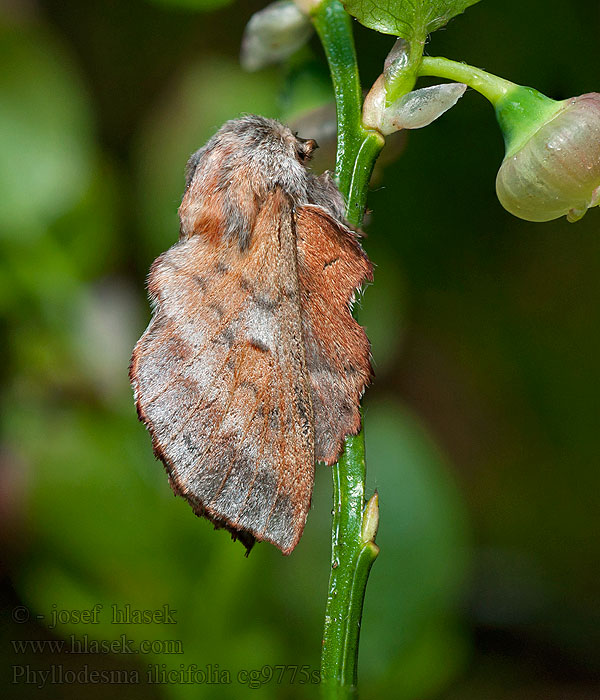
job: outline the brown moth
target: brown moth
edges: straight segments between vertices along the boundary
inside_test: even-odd
[[[368,338],[350,313],[356,289],[372,277],[372,265],[345,220],[343,199],[328,173],[316,177],[304,167],[317,143],[299,138],[279,122],[254,115],[227,122],[187,163],[185,190],[180,210],[180,240],[152,264],[148,286],[154,317],[133,351],[130,372],[139,417],[150,431],[156,456],[164,462],[173,491],[187,499],[195,511],[240,539],[249,551],[255,540],[267,540],[289,555],[301,537],[311,500],[315,460],[331,465],[338,459],[345,437],[360,430],[359,400],[372,375]]]

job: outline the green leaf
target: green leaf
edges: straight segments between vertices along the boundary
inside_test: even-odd
[[[445,25],[453,17],[461,13],[468,7],[474,4],[480,0],[342,0],[346,10],[363,24],[368,27],[382,33],[395,35],[411,41],[423,41],[427,35]]]

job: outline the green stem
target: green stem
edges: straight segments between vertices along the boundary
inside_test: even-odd
[[[467,64],[454,61],[441,57],[423,57],[418,73],[422,76],[433,76],[445,78],[458,82],[462,82],[479,92],[495,105],[500,100],[517,87],[514,83]]]
[[[366,132],[361,126],[362,95],[356,55],[350,18],[338,0],[325,0],[313,9],[312,20],[323,46],[329,65],[335,95],[337,119],[337,136],[338,140],[335,172],[340,190],[347,198],[349,194],[351,179],[357,155]]]
[[[533,88],[521,86],[470,65],[453,61],[442,57],[424,57],[419,68],[419,75],[441,77],[464,83],[478,91],[492,103],[495,109],[497,119],[504,136],[506,148],[506,157],[510,157],[522,146],[543,123],[551,118],[561,109],[562,103],[554,101]]]
[[[366,472],[364,432],[362,428],[358,434],[347,438],[342,456],[332,468],[333,488],[332,557],[323,639],[321,667],[322,688],[326,698],[351,697],[356,691],[358,647],[363,603],[369,571],[379,551],[374,540],[376,527],[367,527],[377,506],[375,497],[370,503],[371,507],[366,510],[364,497]],[[323,45],[331,73],[336,102],[338,138],[335,175],[341,192],[347,203],[347,219],[353,226],[360,226],[364,214],[369,181],[375,161],[384,143],[383,137],[378,132],[364,128],[361,123],[362,95],[350,18],[338,0],[324,0],[312,12],[312,19]],[[367,541],[363,539],[365,531],[369,533]]]
[[[371,567],[379,551],[373,540],[375,532],[365,542],[362,535],[368,528],[365,522],[365,514],[369,509],[365,508],[364,493],[366,473],[364,434],[362,429],[358,435],[347,438],[344,452],[339,461],[332,469],[333,486],[332,560],[323,639],[321,670],[324,696],[328,698],[340,698],[351,697],[356,693],[358,649],[361,620],[366,586]],[[377,503],[375,495],[374,507],[376,512]]]
[[[346,198],[346,215],[349,222],[358,228],[361,224],[364,216],[370,179],[375,162],[385,142],[383,137],[378,131],[365,129],[361,127],[363,138],[359,146],[350,174],[347,194],[342,191]]]

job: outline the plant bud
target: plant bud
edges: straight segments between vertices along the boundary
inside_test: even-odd
[[[379,522],[378,494],[377,490],[366,505],[364,511],[361,532],[361,540],[365,543],[374,542],[378,530]]]
[[[285,60],[308,41],[313,30],[309,17],[301,11],[297,5],[291,0],[279,0],[252,15],[245,29],[242,43],[240,59],[243,69],[250,71],[256,71],[268,65]]]
[[[410,56],[410,45],[405,39],[398,38],[386,58],[384,64],[384,80],[388,86],[401,73],[407,70],[409,66]]]
[[[419,67],[421,63],[423,46],[420,42],[409,42],[402,38],[398,38],[385,60],[383,74],[386,91],[386,105],[389,106],[398,99],[413,89],[417,79]]]
[[[371,90],[366,97],[363,108],[363,124],[368,128],[377,129],[382,135],[388,135],[403,129],[416,129],[424,127],[430,124],[453,106],[464,93],[467,85],[460,83],[447,83],[419,89],[409,92],[393,102],[390,106],[386,107],[386,92],[383,74],[374,84]]]
[[[565,215],[571,223],[581,218],[589,208],[600,204],[600,93],[590,93],[553,104],[557,107],[545,115],[535,130],[528,126],[528,137],[524,140],[514,122],[517,114],[523,119],[523,111],[514,110],[508,124],[504,124],[500,113],[499,118],[502,126],[512,130],[511,136],[507,141],[507,152],[497,176],[496,191],[502,206],[512,214],[525,220],[540,222],[555,219]]]

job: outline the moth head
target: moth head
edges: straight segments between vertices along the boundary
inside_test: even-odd
[[[317,142],[313,139],[304,139],[299,137],[295,133],[295,146],[296,156],[301,163],[305,164],[311,159],[314,151],[318,146]]]
[[[186,167],[186,188],[180,211],[182,237],[186,237],[195,233],[224,236],[238,241],[241,249],[247,247],[256,216],[268,194],[279,187],[298,205],[306,203],[309,174],[305,167],[317,145],[313,139],[301,139],[286,126],[275,120],[255,115],[248,116],[226,122],[205,146],[192,155]]]
[[[264,168],[259,173],[263,178],[276,180],[284,171],[296,170],[295,165],[299,163],[303,165],[307,164],[318,145],[314,139],[305,139],[300,137],[286,126],[275,120],[255,115],[249,115],[240,119],[227,122],[216,135],[222,139],[236,143],[239,150],[238,155],[254,162]]]

